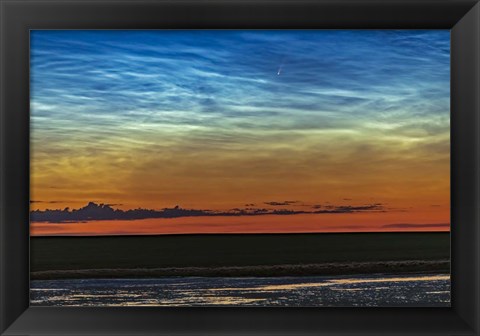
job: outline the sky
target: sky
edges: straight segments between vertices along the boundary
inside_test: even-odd
[[[268,232],[448,231],[450,220],[450,101],[449,72],[450,34],[448,30],[266,30],[48,31],[31,31],[31,232],[35,235],[60,235]]]

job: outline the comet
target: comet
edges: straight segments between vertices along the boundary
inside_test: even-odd
[[[281,62],[279,68],[277,72],[277,76],[278,76],[282,73],[283,67],[285,63],[285,57],[284,57]]]

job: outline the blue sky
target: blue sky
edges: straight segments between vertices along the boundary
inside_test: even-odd
[[[432,204],[444,206],[443,216],[447,217],[449,198],[450,32],[446,30],[375,30],[207,31],[169,30],[147,31],[38,31],[31,31],[32,194],[37,201],[54,201],[63,206],[79,206],[91,201],[157,208],[179,204],[185,207],[222,210],[249,203],[296,200],[312,204],[328,201],[338,205],[360,206],[374,203],[389,204],[388,208],[421,208],[425,214]],[[358,203],[340,204],[342,199],[352,199]]]
[[[292,129],[316,127],[349,127],[352,118],[372,119],[389,121],[402,118],[402,113],[419,116],[444,112],[449,98],[449,31],[321,31],[33,31],[31,39],[32,97],[33,116],[55,117],[57,113],[66,114],[87,124],[90,117],[95,119],[95,124],[112,121],[101,118],[114,114],[117,122],[134,121],[196,125],[218,122],[218,118],[226,118],[232,127],[250,121],[250,127],[267,128],[273,124]],[[307,118],[300,117],[298,111],[308,113],[320,109],[325,112],[314,126]],[[287,109],[293,118],[278,118]],[[164,111],[165,117],[152,116],[156,110]],[[398,112],[400,107],[408,107],[408,111]],[[82,112],[80,116],[75,114],[80,105]]]

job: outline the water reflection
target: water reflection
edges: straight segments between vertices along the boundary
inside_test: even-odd
[[[32,281],[31,302],[33,306],[227,306],[397,306],[450,306],[450,275],[372,276],[338,277],[299,277],[239,278],[171,277],[152,279],[99,279],[77,280],[46,280]]]

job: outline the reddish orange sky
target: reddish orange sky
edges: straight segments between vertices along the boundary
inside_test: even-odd
[[[372,216],[361,214],[348,216],[336,215],[325,215],[321,218],[317,215],[302,215],[286,216],[270,215],[251,217],[191,217],[171,219],[150,219],[130,221],[126,220],[114,220],[94,221],[83,223],[54,224],[50,223],[32,223],[31,228],[31,235],[121,235],[144,234],[184,234],[207,233],[273,233],[336,232],[374,232],[423,231],[449,231],[449,223],[434,223],[418,225],[406,225],[398,222],[397,216]]]
[[[55,223],[55,219],[31,223],[31,235],[161,234],[186,233],[415,231],[448,231],[450,219],[449,31],[386,31],[178,31],[37,31],[32,33],[31,94],[31,210],[80,209],[90,202],[109,204],[114,210],[175,208],[215,212],[211,215],[193,217],[101,220],[94,216],[85,221]],[[220,214],[234,211],[265,212],[261,214],[226,216]],[[293,215],[273,215],[276,210],[303,212]],[[334,210],[338,213],[307,213],[319,210]]]

